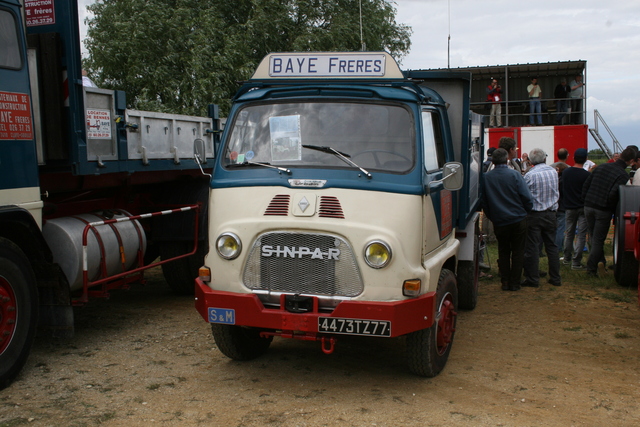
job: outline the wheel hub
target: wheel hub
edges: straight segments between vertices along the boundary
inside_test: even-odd
[[[0,354],[4,352],[10,341],[14,333],[15,329],[17,315],[15,295],[9,282],[5,278],[0,276]]]
[[[439,355],[443,355],[452,341],[453,335],[455,331],[455,320],[458,313],[453,309],[455,308],[450,295],[448,295],[443,301],[440,308],[439,318],[437,324],[437,350]]]

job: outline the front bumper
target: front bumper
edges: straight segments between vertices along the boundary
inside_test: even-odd
[[[328,317],[371,320],[379,321],[383,320],[391,322],[391,338],[430,327],[433,324],[436,310],[435,303],[435,292],[425,294],[419,297],[400,301],[385,302],[371,301],[343,301],[331,312],[319,312],[317,301],[313,304],[313,310],[305,313],[297,313],[289,312],[284,308],[285,304],[281,304],[279,308],[266,308],[255,294],[244,294],[213,290],[198,277],[196,281],[195,304],[196,308],[205,321],[210,322],[209,313],[209,308],[234,310],[234,325],[254,327],[279,331],[300,332],[311,334],[318,334],[318,317]]]

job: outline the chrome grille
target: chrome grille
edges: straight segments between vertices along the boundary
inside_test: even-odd
[[[359,295],[363,290],[363,284],[353,251],[349,244],[342,238],[334,235],[293,232],[272,232],[261,235],[252,245],[245,268],[243,277],[244,283],[249,289],[310,295],[338,296],[353,297]],[[328,254],[338,248],[340,252],[337,260],[331,258]],[[273,251],[271,256],[261,256],[265,246]],[[308,254],[299,255],[306,250],[299,248],[306,248],[315,253],[315,258]],[[318,253],[326,254],[319,259]],[[289,253],[285,253],[285,247],[288,248]]]

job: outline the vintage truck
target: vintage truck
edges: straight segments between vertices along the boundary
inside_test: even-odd
[[[248,360],[264,354],[275,336],[320,342],[324,353],[333,352],[338,336],[406,337],[408,367],[417,375],[433,377],[444,368],[453,344],[458,310],[475,308],[478,288],[479,209],[483,124],[479,115],[469,112],[471,73],[411,71],[402,72],[394,59],[385,52],[333,52],[329,53],[274,53],[265,57],[250,80],[244,83],[235,97],[215,159],[209,199],[209,251],[196,282],[196,309],[211,326],[218,349],[233,360]]]
[[[193,283],[206,251],[206,209],[208,205],[208,183],[193,156],[194,139],[198,139],[202,145],[201,163],[211,162],[218,123],[215,107],[210,108],[210,118],[127,110],[124,92],[83,86],[77,4],[75,0],[0,0],[0,388],[7,386],[17,375],[27,359],[37,327],[60,337],[73,334],[73,306],[85,304],[91,297],[108,297],[112,289],[128,287],[132,282],[142,282],[144,269],[160,263],[171,288],[180,293],[193,293]]]

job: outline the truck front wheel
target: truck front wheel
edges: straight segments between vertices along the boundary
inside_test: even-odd
[[[27,360],[33,341],[37,324],[38,310],[38,300],[35,276],[28,260],[19,247],[9,240],[0,237],[0,390],[8,386],[21,370]]]
[[[243,361],[254,359],[266,353],[272,341],[273,337],[264,338],[260,336],[261,329],[250,328],[232,325],[215,324],[211,324],[213,337],[219,350],[226,356],[234,360]]]
[[[434,377],[440,373],[446,364],[454,338],[458,303],[458,296],[455,275],[449,270],[443,269],[440,275],[436,295],[437,300],[434,324],[429,328],[413,332],[407,335],[406,341],[408,365],[411,372],[417,375],[427,377]]]

